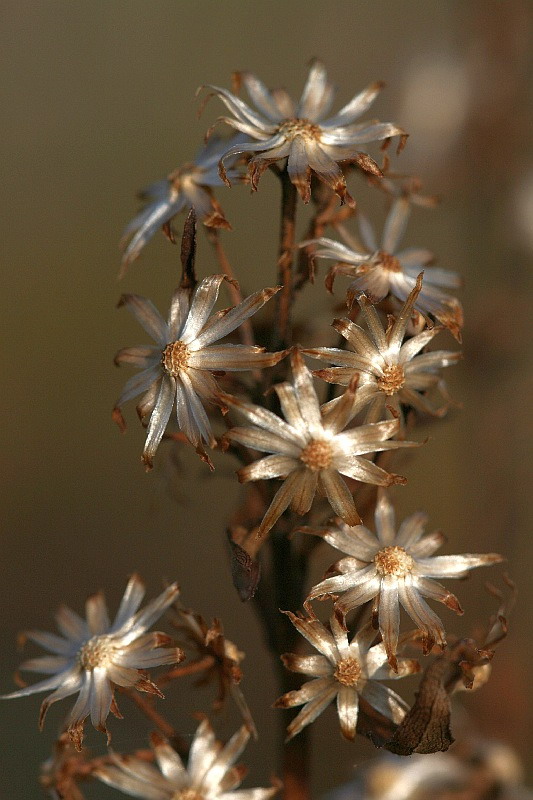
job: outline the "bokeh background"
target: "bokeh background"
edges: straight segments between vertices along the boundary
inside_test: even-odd
[[[177,278],[178,251],[159,235],[118,285],[118,235],[136,210],[135,191],[194,156],[205,130],[222,108],[214,99],[198,121],[194,91],[204,81],[228,86],[233,69],[255,70],[269,86],[283,85],[298,97],[312,56],[323,59],[338,87],[338,105],[376,78],[388,84],[371,113],[400,123],[412,136],[398,166],[423,178],[425,189],[444,200],[436,211],[415,210],[405,242],[433,248],[441,265],[464,274],[465,359],[449,378],[452,392],[465,406],[431,429],[431,439],[405,467],[410,484],[396,493],[400,515],[423,506],[449,537],[448,552],[501,550],[521,592],[510,635],[497,655],[492,683],[463,702],[474,726],[517,747],[527,765],[531,753],[532,549],[527,514],[531,508],[530,427],[530,265],[533,248],[533,213],[531,5],[527,0],[447,0],[291,2],[94,0],[90,3],[47,0],[3,0],[0,9],[0,105],[2,120],[1,242],[3,269],[3,390],[0,404],[3,523],[0,635],[0,690],[9,692],[17,663],[16,634],[23,628],[51,629],[54,609],[63,601],[80,611],[87,594],[102,587],[114,609],[130,573],[140,570],[153,597],[166,577],[181,582],[184,602],[208,616],[221,616],[229,637],[246,650],[244,688],[261,733],[260,743],[249,746],[250,784],[261,785],[275,771],[276,689],[253,609],[239,601],[231,585],[223,525],[239,496],[231,461],[218,458],[214,477],[197,460],[161,447],[154,473],[146,476],[138,460],[144,436],[131,407],[125,410],[130,424],[125,437],[112,425],[110,411],[127,375],[111,365],[116,349],[142,340],[135,322],[114,306],[122,290],[148,295],[164,311]],[[245,292],[272,283],[277,244],[277,184],[267,172],[256,196],[237,186],[218,195],[235,230],[223,239]],[[38,697],[0,705],[0,798],[37,798],[36,776],[66,707],[52,708],[43,735],[37,732]],[[364,739],[354,747],[341,741],[333,710],[313,726],[314,796],[347,779],[374,754]],[[467,631],[495,608],[482,587],[487,573],[457,586],[468,615],[459,628]],[[195,729],[190,713],[211,697],[175,688],[171,700],[175,724],[186,735]],[[306,291],[297,314],[302,324],[323,314],[325,337],[331,305],[319,281]],[[140,719],[134,728],[111,722],[117,751],[142,746],[147,728]],[[217,270],[210,248],[201,232],[197,265],[201,276]],[[228,735],[237,720],[231,708],[214,720],[220,735]],[[382,199],[374,197],[371,212],[379,227],[383,218]],[[119,796],[104,786],[89,796]],[[103,740],[89,735],[88,744],[103,750]],[[332,558],[312,567],[316,577]],[[351,189],[357,198],[360,184],[352,177]]]

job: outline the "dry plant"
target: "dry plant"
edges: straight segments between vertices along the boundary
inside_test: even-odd
[[[200,90],[221,100],[228,112],[216,121],[234,129],[230,138],[207,134],[207,144],[193,163],[178,168],[141,194],[145,205],[125,231],[122,273],[160,229],[175,244],[175,215],[188,210],[181,238],[182,275],[166,317],[145,297],[127,293],[119,300],[146,332],[146,343],[120,350],[114,361],[139,370],[128,380],[112,414],[123,431],[126,427],[122,409],[134,398],[147,436],[141,460],[149,471],[160,449],[193,447],[207,470],[214,469],[210,453],[215,448],[238,459],[243,501],[229,520],[220,520],[221,535],[228,535],[233,582],[241,600],[253,603],[278,669],[282,758],[269,788],[238,789],[246,771],[237,762],[250,736],[259,736],[241,686],[243,652],[225,637],[220,619],[210,622],[181,604],[176,583],[143,608],[144,587],[139,577],[131,577],[113,623],[101,593],[88,598],[85,619],[64,606],[55,617],[60,635],[33,630],[23,635],[50,653],[21,663],[20,669],[49,676],[4,696],[12,699],[47,691],[40,713],[40,726],[51,703],[77,695],[49,761],[43,767],[41,784],[53,798],[80,800],[86,782],[101,780],[126,795],[153,800],[262,800],[280,792],[288,800],[310,798],[308,726],[331,705],[335,705],[341,735],[351,741],[360,733],[396,755],[434,754],[451,746],[450,698],[460,687],[472,691],[488,679],[495,644],[504,637],[513,588],[508,580],[508,598],[497,592],[499,607],[484,635],[465,640],[452,633],[426,601],[438,601],[458,615],[464,612],[447,581],[502,560],[498,554],[434,555],[445,539],[439,531],[426,532],[427,514],[418,510],[397,523],[390,488],[408,480],[394,471],[395,459],[426,444],[416,432],[420,420],[433,423],[437,437],[451,403],[443,371],[458,362],[464,311],[453,293],[462,281],[455,273],[432,265],[433,253],[419,246],[399,249],[413,207],[436,205],[421,194],[420,181],[393,173],[387,147],[394,138],[397,158],[408,136],[396,123],[359,120],[376,100],[383,84],[373,83],[333,114],[334,90],[320,61],[313,61],[299,102],[280,89],[271,91],[252,73],[235,73],[233,91],[210,85]],[[240,183],[256,191],[265,171],[279,183],[281,199],[279,255],[274,276],[268,273],[254,293],[243,298],[219,231],[230,227],[213,190]],[[190,745],[179,735],[162,699],[187,675],[200,684],[216,681],[213,712],[229,698],[242,716],[242,725],[225,745],[219,742],[204,712]],[[300,347],[292,315],[304,286],[315,281],[315,259],[330,261],[326,290],[348,275],[345,315],[331,323],[340,336],[337,347],[322,347],[318,321],[307,320],[314,347]],[[150,749],[94,756],[82,748],[85,719],[110,738],[107,716],[130,719],[129,700],[154,726]],[[380,238],[357,200],[357,183],[365,182],[390,209]],[[219,274],[196,279],[197,221],[203,224],[220,266]],[[309,586],[308,565],[324,541],[339,555],[318,585]],[[422,755],[412,767],[393,766],[387,792],[398,798],[395,781],[426,774]],[[296,214],[301,201],[313,208],[303,241],[296,239]],[[451,762],[438,789],[444,791],[455,773],[463,780],[466,768]],[[419,682],[412,706],[400,694],[409,675]],[[220,289],[228,289],[232,307],[215,310]],[[149,630],[166,613],[166,633]],[[381,162],[365,151],[378,143]],[[150,678],[147,671],[160,667],[166,670]],[[260,326],[253,317],[265,306]],[[239,98],[243,87],[251,102]]]

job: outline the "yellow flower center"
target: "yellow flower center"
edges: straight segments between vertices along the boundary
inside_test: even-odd
[[[333,458],[333,454],[331,446],[327,441],[321,440],[313,440],[300,452],[300,459],[311,471],[315,472],[329,467]]]
[[[414,564],[414,560],[406,551],[403,547],[397,546],[388,546],[377,553],[374,558],[377,571],[381,576],[390,575],[397,577],[405,577],[412,569]]]
[[[384,251],[377,252],[377,258],[378,266],[388,271],[393,272],[401,272],[402,268],[400,263],[398,259],[394,256]]]
[[[380,390],[388,396],[392,395],[399,391],[405,384],[405,376],[403,368],[399,365],[390,365],[385,367],[382,377],[378,380],[377,384]]]
[[[204,800],[204,797],[193,788],[185,788],[172,795],[171,800]]]
[[[85,670],[93,670],[99,667],[107,667],[111,663],[115,648],[111,645],[109,636],[104,635],[94,636],[85,643],[79,651],[77,656],[80,667]]]
[[[162,354],[162,359],[161,363],[167,372],[174,377],[178,376],[180,371],[187,368],[188,364],[188,360],[190,353],[187,346],[183,341],[179,340],[166,346]]]
[[[352,657],[348,657],[339,661],[334,674],[334,678],[339,682],[346,686],[355,686],[361,678],[362,670],[358,660]]]
[[[297,136],[302,136],[316,140],[320,140],[321,131],[320,127],[312,123],[307,119],[294,118],[285,121],[283,124],[279,126],[278,131],[281,134],[288,140],[292,140]]]

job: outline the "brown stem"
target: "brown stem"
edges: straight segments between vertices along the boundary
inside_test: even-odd
[[[239,304],[243,299],[238,283],[228,258],[223,247],[218,230],[211,228],[206,228],[208,238],[214,249],[222,272],[229,278],[228,289],[233,305]],[[250,319],[246,319],[239,327],[238,331],[243,344],[253,346],[255,343],[252,325]]]
[[[130,699],[140,710],[156,727],[166,738],[174,740],[177,735],[175,730],[165,719],[165,718],[156,711],[151,701],[136,690],[123,687],[118,687],[119,691]]]
[[[293,299],[293,276],[292,271],[295,242],[295,226],[297,202],[297,189],[292,183],[286,169],[276,171],[280,179],[282,188],[281,207],[280,240],[278,264],[278,279],[283,288],[277,296],[278,310],[278,327],[277,334],[278,338],[277,347],[282,348],[289,346],[292,342],[291,317],[291,310]]]
[[[214,656],[207,655],[202,658],[174,668],[163,675],[157,680],[157,685],[161,687],[175,679],[198,673],[206,670],[213,666],[215,662]]]

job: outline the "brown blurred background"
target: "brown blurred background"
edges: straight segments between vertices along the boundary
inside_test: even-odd
[[[1,583],[1,691],[11,691],[17,631],[27,628],[53,629],[53,610],[63,601],[81,612],[86,594],[103,587],[114,611],[130,572],[140,571],[154,597],[164,577],[180,581],[184,602],[208,616],[221,616],[229,637],[247,651],[244,688],[261,733],[260,743],[249,746],[250,784],[261,785],[275,769],[276,691],[252,608],[240,603],[231,585],[223,526],[239,494],[231,462],[219,457],[214,477],[194,457],[181,457],[178,468],[168,446],[161,446],[154,472],[146,476],[139,461],[143,437],[132,406],[125,408],[129,426],[125,437],[112,425],[110,411],[129,372],[112,368],[116,349],[145,340],[134,321],[114,307],[122,290],[146,294],[165,312],[176,280],[178,250],[157,236],[118,286],[118,236],[137,208],[133,193],[194,155],[204,132],[223,106],[212,100],[198,122],[194,90],[205,81],[229,87],[232,69],[252,69],[270,86],[284,85],[298,97],[312,56],[320,56],[338,87],[338,107],[370,82],[381,78],[388,85],[371,112],[382,120],[396,120],[412,134],[398,166],[423,178],[425,189],[444,198],[437,211],[415,210],[405,242],[434,249],[441,265],[465,275],[465,359],[449,376],[451,391],[465,406],[431,429],[431,439],[405,467],[410,484],[396,493],[400,515],[424,506],[449,539],[447,552],[500,550],[521,593],[509,638],[497,655],[491,684],[464,703],[486,734],[515,744],[526,763],[531,752],[532,549],[527,517],[531,504],[530,440],[530,265],[533,248],[533,211],[531,5],[527,0],[449,0],[288,2],[94,0],[90,3],[25,0],[3,0],[0,9],[0,81],[3,149],[1,235],[4,270],[3,334],[5,380],[0,407],[3,436],[3,566]],[[217,194],[235,230],[223,239],[246,292],[272,283],[277,242],[277,184],[267,173],[256,196],[239,187]],[[40,796],[34,780],[67,705],[52,708],[43,735],[36,730],[40,696],[0,705],[0,797],[16,800]],[[313,727],[315,796],[346,779],[374,753],[363,739],[355,747],[342,742],[332,710]],[[486,573],[456,587],[467,613],[458,628],[467,632],[495,608],[482,589]],[[323,313],[325,337],[331,308],[320,281],[304,293],[298,316]],[[143,746],[146,725],[111,722],[117,751]],[[173,691],[174,723],[187,734],[193,730],[191,693]],[[201,277],[217,269],[203,232],[199,238],[198,267]],[[226,736],[237,721],[231,708],[216,720],[217,731]],[[370,212],[379,227],[383,218],[382,198],[374,196]],[[87,742],[101,751],[104,741],[90,735]],[[119,796],[104,786],[93,797]],[[351,192],[357,197],[360,183],[351,178]],[[333,559],[328,552],[314,575]],[[130,719],[138,713],[121,702]]]

